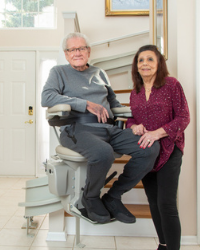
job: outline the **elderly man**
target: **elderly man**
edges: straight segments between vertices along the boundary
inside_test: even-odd
[[[60,138],[62,146],[69,148],[81,154],[88,160],[86,184],[85,185],[82,199],[82,203],[85,208],[90,219],[99,223],[109,223],[111,216],[124,223],[135,223],[135,216],[128,211],[121,201],[121,196],[135,186],[148,172],[152,170],[154,163],[159,152],[159,144],[155,143],[150,147],[141,148],[138,144],[139,137],[133,134],[131,129],[127,129],[123,130],[114,125],[113,116],[111,108],[123,106],[117,100],[115,95],[110,85],[109,80],[105,72],[98,68],[88,64],[88,60],[90,56],[91,50],[87,37],[80,33],[71,33],[63,39],[63,49],[66,58],[69,64],[56,66],[52,68],[42,93],[42,107],[51,107],[58,104],[70,104],[72,110],[69,115],[68,124],[61,128],[61,133]],[[100,190],[103,186],[108,172],[114,160],[114,152],[133,156],[125,166],[123,172],[110,190],[100,199]]]

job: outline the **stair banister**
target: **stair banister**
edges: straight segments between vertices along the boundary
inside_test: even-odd
[[[98,46],[104,44],[111,44],[109,43],[114,42],[129,38],[134,37],[141,35],[149,34],[149,31],[147,30],[145,31],[143,31],[127,35],[118,37],[116,38],[108,39],[103,41],[91,43],[91,47]]]

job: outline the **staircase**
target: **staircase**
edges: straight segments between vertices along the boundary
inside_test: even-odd
[[[145,195],[143,186],[141,180],[133,189],[128,192],[122,197],[122,201],[131,213],[135,215],[138,221],[132,225],[128,225],[124,223],[116,222],[113,224],[111,223],[104,225],[95,226],[95,231],[93,225],[83,220],[81,222],[81,230],[82,234],[89,235],[98,235],[133,236],[149,236],[151,237],[156,235],[155,231],[151,217],[149,206]],[[112,86],[117,96],[117,99],[124,105],[129,106],[129,101],[130,93],[133,87],[131,73],[131,67],[134,55],[135,55],[136,51],[131,51],[125,53],[99,58],[93,58],[90,62],[90,64],[98,67],[106,71],[110,80]],[[126,164],[130,158],[130,157],[124,154],[121,158],[117,158],[114,163],[110,171],[112,172],[116,170],[119,174],[123,169],[124,164]],[[75,218],[65,212],[66,231],[73,235],[74,232],[74,226]],[[94,52],[95,47],[104,44],[108,44],[108,48],[111,43],[119,46],[114,42],[122,39],[126,39],[130,36],[126,36],[97,43],[91,44],[92,49]],[[117,178],[113,178],[109,183],[108,182],[102,191],[102,193],[107,191],[112,185]],[[137,34],[132,34],[131,37],[143,35],[148,35],[148,31],[144,31]],[[67,28],[67,18],[71,18],[71,14],[69,17],[65,16],[65,25]],[[76,31],[80,31],[79,29],[75,29]],[[121,51],[119,48],[117,51]]]

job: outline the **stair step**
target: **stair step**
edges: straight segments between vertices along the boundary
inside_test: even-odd
[[[123,155],[122,157],[118,158],[115,159],[114,163],[125,163],[125,164],[130,160],[131,156],[127,155]]]
[[[103,187],[107,188],[111,188],[113,184],[117,179],[118,178],[114,178],[112,179]],[[141,180],[134,188],[144,188]]]
[[[125,204],[126,208],[137,218],[151,218],[151,215],[149,205],[133,204]]]
[[[141,205],[135,204],[125,204],[126,208],[137,218],[151,218],[151,214],[150,212],[149,205],[143,205],[139,204]],[[65,213],[65,217],[70,217],[73,215],[71,215],[66,212]]]

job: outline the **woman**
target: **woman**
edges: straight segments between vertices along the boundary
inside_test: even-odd
[[[134,134],[138,135],[138,143],[141,148],[151,147],[156,140],[160,141],[160,153],[157,159],[153,170],[145,176],[142,180],[149,203],[153,221],[159,238],[159,243],[158,250],[180,250],[181,227],[177,207],[177,190],[184,145],[184,131],[189,123],[190,119],[188,105],[182,88],[179,82],[174,77],[168,77],[169,74],[167,68],[166,63],[164,58],[154,45],[146,45],[139,49],[134,58],[132,68],[132,76],[134,87],[130,97],[130,104],[133,117],[128,119],[126,124],[127,128],[131,128]]]

